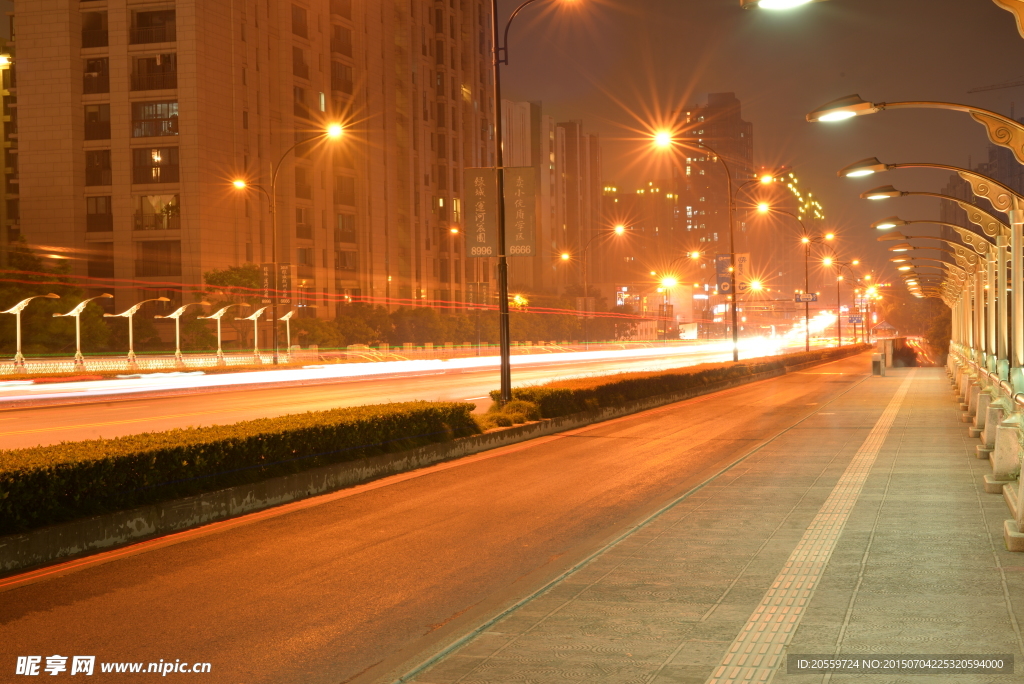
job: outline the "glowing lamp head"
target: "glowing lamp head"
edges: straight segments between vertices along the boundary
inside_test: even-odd
[[[830,241],[834,239],[835,237],[834,233],[829,233],[824,236],[825,240]]]
[[[692,259],[696,259],[700,258],[701,254],[699,251],[693,251],[689,253],[689,257]]]
[[[770,174],[763,174],[759,179],[760,183],[767,185],[775,182],[775,177]]]
[[[881,186],[860,194],[861,199],[878,200],[903,196],[903,192],[898,190],[891,185],[884,186]]]
[[[860,261],[858,259],[854,259],[851,263],[852,265],[856,266],[860,265]]]
[[[569,253],[564,252],[560,254],[560,259],[563,261],[567,261],[571,258]]]
[[[827,103],[807,114],[806,119],[810,122],[838,122],[861,115],[877,112],[878,108],[871,103],[864,100],[858,95],[850,95]]]
[[[898,270],[903,271],[907,271],[911,270],[914,266],[908,265],[898,266]]]
[[[813,2],[816,0],[741,0],[741,7],[744,9],[752,9],[756,8],[777,11],[783,11],[793,9]]]
[[[861,160],[844,168],[838,172],[838,177],[843,177],[852,178],[861,177],[888,170],[889,167],[874,157]]]
[[[342,137],[344,133],[344,127],[339,123],[332,123],[327,126],[325,133],[328,138],[334,139],[338,139]]]
[[[878,230],[889,230],[896,227],[902,226],[908,223],[896,216],[892,216],[878,221],[872,224],[871,227]]]
[[[454,235],[459,233],[460,232],[458,227],[454,226],[450,228],[449,232]]]
[[[249,186],[246,180],[242,179],[236,179],[232,181],[232,185],[237,189],[244,189]]]
[[[614,233],[617,235],[621,235],[625,233],[626,228],[624,225],[620,224],[614,227]]]
[[[764,287],[762,282],[758,280],[754,280],[749,283],[749,288],[753,291],[761,291]]]
[[[823,265],[828,266],[830,266],[829,267],[833,265],[833,259],[830,257],[824,257],[822,261]]]
[[[672,133],[669,131],[657,131],[653,137],[654,146],[664,149],[670,148],[674,142]]]
[[[660,282],[661,286],[665,288],[672,288],[678,286],[678,280],[673,277],[665,277]]]
[[[806,244],[810,243],[811,239],[805,236],[801,238],[801,243],[806,245]]]
[[[757,211],[762,214],[767,214],[771,209],[770,204],[761,202],[757,206]]]

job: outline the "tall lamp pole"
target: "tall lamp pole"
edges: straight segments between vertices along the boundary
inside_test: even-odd
[[[252,187],[262,192],[269,199],[269,209],[271,216],[271,261],[273,265],[275,279],[279,277],[278,268],[278,253],[277,244],[278,240],[276,199],[277,195],[276,186],[279,174],[286,158],[300,145],[313,143],[318,140],[327,139],[338,140],[344,135],[344,127],[339,123],[332,123],[320,134],[307,139],[296,142],[283,153],[277,162],[271,168],[271,180],[269,192],[260,185],[250,183],[244,178],[235,179],[232,183],[235,188],[240,190]],[[278,308],[278,303],[280,292],[276,289],[271,299],[271,319],[273,323],[272,337],[273,353],[273,364],[278,366],[279,362]]]
[[[180,318],[188,308],[193,305],[208,306],[210,302],[203,301],[185,304],[166,316],[155,316],[156,319],[167,318],[173,319],[175,323],[175,337],[176,341],[175,362],[175,367],[179,369],[184,369],[185,365],[180,346]]]
[[[508,272],[505,218],[503,142],[501,115],[502,107],[500,69],[501,64],[509,65],[508,40],[509,30],[514,19],[524,8],[539,0],[527,0],[518,6],[511,14],[504,27],[504,43],[500,41],[501,35],[498,17],[498,0],[491,0],[492,48],[492,60],[495,126],[494,145],[495,163],[497,182],[497,211],[499,339],[500,365],[500,403],[504,404],[511,401],[510,336],[510,325],[508,295]]]
[[[133,339],[133,317],[144,304],[153,301],[166,302],[171,301],[166,296],[141,301],[119,314],[114,314],[104,313],[104,317],[124,317],[128,319],[129,345],[127,369],[131,371],[138,370],[138,367],[134,350]]]
[[[113,298],[112,294],[104,293],[97,296],[85,299],[66,314],[53,313],[53,317],[63,317],[72,316],[75,318],[76,340],[76,352],[74,362],[74,371],[85,371],[84,358],[81,352],[80,318],[81,314],[89,303],[95,299],[108,298]]]
[[[1,313],[14,314],[16,317],[16,353],[14,359],[15,373],[21,374],[26,372],[24,357],[22,353],[21,336],[21,313],[32,300],[36,298],[41,298],[60,299],[59,295],[53,293],[49,293],[44,295],[38,295],[27,298],[19,302],[7,310],[0,312]],[[5,226],[0,228],[6,230]]]

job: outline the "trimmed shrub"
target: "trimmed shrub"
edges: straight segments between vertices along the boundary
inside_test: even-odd
[[[466,403],[412,402],[304,413],[219,426],[192,428],[24,449],[0,451],[0,534],[7,534],[77,518],[136,507],[348,461],[480,433],[470,413],[475,406]]]
[[[707,364],[687,367],[677,370],[634,373],[559,381],[537,386],[512,388],[513,399],[501,413],[509,413],[509,408],[521,401],[536,404],[541,418],[552,418],[589,410],[621,405],[627,402],[668,394],[679,393],[758,374],[811,362],[843,357],[853,352],[867,350],[871,345],[856,345],[840,349],[822,350],[782,356],[760,358],[737,363]],[[500,392],[492,391],[491,395],[496,407],[500,397]]]

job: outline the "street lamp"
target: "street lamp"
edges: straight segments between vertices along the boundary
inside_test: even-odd
[[[730,281],[728,294],[732,297],[731,315],[733,350],[733,361],[739,361],[738,326],[736,274],[735,229],[735,202],[734,182],[730,167],[723,157],[701,140],[697,140],[697,147],[710,153],[724,168],[727,181],[728,219],[730,241],[729,245],[730,257]],[[653,133],[652,142],[655,147],[665,150],[671,150],[677,143],[671,131],[661,130]],[[765,183],[766,174],[758,178],[746,181],[735,188],[737,190],[753,183]],[[769,0],[761,0],[762,3]]]
[[[136,357],[133,346],[133,317],[145,303],[153,301],[166,302],[170,301],[166,296],[141,301],[119,314],[114,314],[104,313],[104,317],[124,317],[128,319],[129,344],[129,349],[127,359],[128,363],[126,368],[131,372],[139,369],[136,361]]]
[[[809,290],[809,260],[811,244],[821,244],[832,241],[836,236],[830,232],[820,236],[811,237],[807,235],[808,231],[802,220],[797,215],[785,210],[776,209],[762,203],[758,209],[763,213],[778,213],[788,216],[796,221],[801,227],[804,234],[801,238],[801,242],[804,246],[805,258],[805,287],[803,291],[805,307],[805,351],[809,351],[810,334],[809,329]]]
[[[290,361],[291,342],[290,331],[290,321],[295,311],[296,310],[292,309],[277,320],[286,322],[286,334],[287,344],[286,355]]]
[[[259,352],[258,337],[258,320],[265,310],[266,311],[267,307],[262,307],[249,316],[242,320],[251,320],[254,324],[254,363],[257,365],[262,365],[262,360]]]
[[[500,375],[499,404],[503,405],[511,401],[510,324],[508,298],[508,275],[507,248],[505,237],[504,170],[504,148],[501,116],[502,106],[500,66],[509,64],[508,36],[512,23],[522,10],[538,0],[526,0],[511,13],[504,28],[504,43],[500,40],[501,34],[498,16],[498,0],[491,0],[492,56],[493,101],[495,110],[494,143],[494,154],[497,183],[497,206],[498,284]]]
[[[76,352],[74,362],[74,371],[85,371],[84,358],[81,352],[80,319],[81,314],[89,303],[96,299],[102,299],[113,298],[112,294],[104,293],[97,296],[85,299],[66,314],[53,313],[53,317],[63,317],[72,316],[75,318],[76,340]]]
[[[603,237],[608,237],[603,233],[598,233],[590,238],[586,243],[581,252],[582,260],[583,304],[585,308],[583,319],[583,328],[585,340],[585,350],[589,350],[589,333],[588,320],[590,316],[590,303],[588,283],[588,251],[592,243],[597,239]],[[612,234],[618,236],[622,236],[625,232],[625,226],[620,224],[613,227]],[[572,257],[569,253],[562,253],[561,258],[567,261]]]
[[[209,306],[210,302],[202,301],[196,302],[188,303],[180,307],[170,314],[166,316],[156,316],[153,318],[163,319],[169,318],[174,320],[175,324],[176,352],[175,350],[175,367],[179,369],[184,369],[185,365],[180,347],[180,318],[184,313],[188,307],[195,305],[205,306]]]
[[[278,177],[284,161],[298,146],[320,140],[338,140],[345,136],[345,127],[340,123],[335,122],[329,124],[320,134],[310,138],[296,142],[283,153],[277,162],[271,168],[271,180],[269,192],[259,184],[254,184],[243,178],[233,179],[232,184],[238,191],[253,188],[261,192],[268,198],[271,217],[271,259],[275,282],[279,278],[277,245],[278,239],[276,201],[276,188]],[[279,365],[277,313],[279,294],[276,286],[271,299],[271,318],[274,322],[272,334],[273,354],[273,365]]]
[[[221,320],[224,314],[231,308],[235,306],[244,307],[250,307],[249,303],[236,303],[225,306],[210,316],[200,316],[199,319],[212,319],[216,320],[217,332],[217,366],[226,366],[226,361],[222,350],[221,331]]]
[[[14,372],[18,374],[22,374],[27,372],[24,361],[24,357],[22,353],[21,336],[21,313],[33,299],[40,298],[60,299],[59,295],[52,293],[29,297],[19,302],[7,310],[0,312],[0,313],[13,314],[16,316],[16,353],[14,359]],[[0,227],[1,230],[6,228]]]
[[[825,0],[740,0],[740,4],[741,8],[746,9],[788,10],[800,7],[815,2],[820,2]]]

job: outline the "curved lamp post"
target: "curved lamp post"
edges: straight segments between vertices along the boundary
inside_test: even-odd
[[[587,242],[581,251],[582,261],[583,301],[586,308],[583,317],[583,327],[585,342],[585,349],[589,349],[589,334],[588,321],[591,316],[589,304],[588,275],[588,251],[593,242],[599,238],[606,238],[610,236],[602,232],[591,237]],[[611,234],[618,236],[624,235],[626,229],[624,225],[619,224],[612,229]]]
[[[992,143],[1011,149],[1018,161],[1024,164],[1024,125],[1010,118],[993,111],[962,104],[940,101],[907,101],[887,103],[874,103],[863,100],[859,95],[849,95],[821,106],[806,115],[807,122],[836,122],[889,109],[910,108],[921,108],[940,109],[967,113],[976,121],[985,126],[989,138]]]
[[[104,313],[104,317],[124,317],[128,319],[129,342],[129,349],[127,359],[128,363],[126,368],[130,371],[138,370],[138,367],[133,346],[133,317],[145,303],[153,301],[165,302],[170,301],[166,296],[141,301],[119,314],[114,314]]]
[[[209,316],[200,316],[199,319],[212,319],[216,320],[217,330],[217,340],[218,344],[217,351],[217,366],[226,366],[226,361],[222,349],[221,331],[222,329],[221,322],[222,318],[227,311],[234,306],[243,307],[250,307],[249,303],[234,303],[223,307],[213,314]]]
[[[39,298],[60,299],[59,295],[53,293],[49,293],[44,295],[38,295],[26,298],[5,311],[0,311],[0,313],[13,314],[16,316],[16,353],[13,360],[14,364],[14,372],[18,374],[23,374],[27,372],[22,352],[21,337],[21,313],[33,299]]]
[[[290,330],[290,321],[294,314],[295,310],[294,309],[289,311],[277,320],[286,322],[286,337],[287,341],[286,356],[290,362],[291,341]]]
[[[810,237],[807,229],[803,222],[797,215],[785,210],[774,208],[766,204],[759,205],[760,213],[776,213],[785,215],[795,220],[801,227],[804,233],[801,238],[801,242],[804,246],[805,256],[805,282],[804,295],[808,294],[809,290],[809,266],[810,244],[821,244],[833,240],[835,236],[833,233],[828,233],[822,236]],[[805,300],[805,351],[809,351],[809,342],[810,338],[809,327],[809,302]]]
[[[195,305],[205,306],[209,306],[210,302],[203,301],[185,304],[166,316],[154,316],[154,318],[161,319],[173,319],[175,323],[175,337],[176,341],[175,360],[175,367],[179,369],[184,369],[185,365],[180,347],[180,318],[184,313],[188,307]]]
[[[271,183],[269,192],[260,185],[250,183],[245,179],[237,179],[232,181],[232,185],[239,190],[251,188],[259,190],[268,198],[271,217],[271,259],[273,265],[275,284],[279,276],[277,247],[278,237],[276,202],[276,187],[280,171],[285,160],[298,146],[325,139],[337,140],[344,136],[345,128],[341,123],[333,123],[328,125],[324,131],[318,135],[295,143],[284,152],[276,163],[271,168]],[[278,342],[278,327],[275,322],[273,326],[272,336],[273,352],[273,365],[279,364]],[[275,285],[271,298],[272,320],[277,321],[277,308],[280,293]],[[219,352],[218,363],[224,359]]]
[[[836,280],[837,282],[837,348],[842,346],[841,313],[841,285],[844,279],[843,270],[846,269],[853,275],[851,267],[860,265],[860,260],[856,259],[848,262],[839,261],[833,256],[822,259],[824,266],[835,267],[838,272]],[[856,345],[856,329],[855,327],[854,338],[854,342]]]
[[[259,352],[258,339],[258,319],[268,307],[262,307],[249,316],[241,320],[251,320],[254,324],[254,363],[257,365],[262,365],[262,360]]]
[[[74,360],[74,371],[85,371],[84,358],[81,351],[80,318],[81,314],[89,303],[97,299],[108,299],[114,296],[108,293],[104,293],[97,296],[86,299],[81,302],[66,314],[53,313],[53,317],[62,317],[73,316],[75,319],[76,341],[76,352]]]

